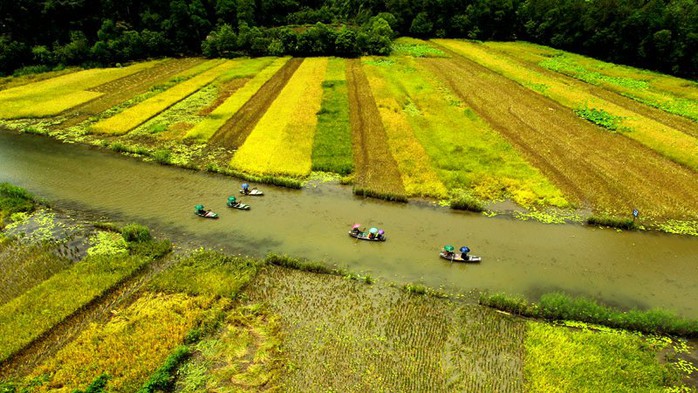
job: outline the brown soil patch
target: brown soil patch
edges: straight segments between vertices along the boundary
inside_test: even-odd
[[[300,58],[294,58],[289,61],[252,96],[249,101],[242,106],[209,140],[209,144],[223,146],[230,148],[237,148],[242,145],[248,136],[298,68],[304,60]]]
[[[166,81],[175,75],[204,61],[203,59],[195,58],[188,58],[184,59],[170,59],[150,68],[96,87],[89,91],[101,92],[105,94],[84,104],[72,109],[66,113],[69,117],[58,127],[65,128],[74,126],[82,122],[91,116],[98,114],[135,96],[143,93],[153,86]]]
[[[358,189],[374,191],[380,194],[385,194],[405,196],[405,191],[397,164],[389,150],[387,143],[387,135],[381,121],[381,117],[372,94],[370,86],[361,66],[360,59],[347,60],[346,74],[349,97],[350,118],[353,142],[353,151],[355,162],[355,185]]]
[[[492,126],[497,131],[508,139],[531,163],[537,167],[561,189],[570,200],[588,204],[599,210],[626,214],[636,207],[647,216],[667,218],[698,218],[698,177],[696,173],[671,161],[640,144],[621,135],[607,132],[577,117],[571,110],[516,83],[478,64],[449,51],[453,57],[449,59],[421,59],[424,65],[447,83],[452,90]]]
[[[221,86],[219,90],[217,98],[209,105],[201,110],[198,114],[200,116],[207,116],[212,112],[240,88],[245,85],[250,78],[239,78],[230,81]]]

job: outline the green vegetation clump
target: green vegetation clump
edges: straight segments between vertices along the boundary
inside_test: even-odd
[[[531,303],[519,296],[512,296],[500,293],[494,294],[483,293],[480,298],[480,304],[520,315],[551,320],[570,320],[596,324],[609,327],[636,331],[653,334],[678,335],[684,337],[698,337],[698,320],[689,320],[680,318],[666,311],[655,309],[646,311],[632,310],[624,312],[600,304],[593,300],[581,297],[574,298],[565,294],[557,292],[543,295],[537,304]]]
[[[265,257],[265,262],[269,264],[297,270],[315,273],[338,275],[346,275],[346,272],[340,269],[330,267],[320,262],[309,261],[304,259],[270,253],[270,254]]]
[[[25,213],[30,213],[35,209],[36,205],[34,197],[28,192],[22,188],[13,185],[8,183],[0,183],[0,228],[4,227],[6,217],[11,217],[13,214],[22,212]]]
[[[397,194],[389,192],[383,192],[376,190],[370,189],[354,186],[353,191],[355,195],[366,197],[370,197],[390,201],[408,203],[408,198],[403,194]]]
[[[106,374],[100,374],[84,391],[77,389],[72,393],[105,393],[107,384],[110,378],[110,376]]]
[[[465,210],[475,212],[482,212],[486,209],[483,203],[475,197],[467,194],[462,194],[454,196],[450,201],[450,208],[457,210]]]
[[[164,391],[171,391],[171,389],[174,384],[178,367],[191,355],[190,349],[186,346],[178,346],[175,350],[165,361],[164,364],[153,373],[148,380],[138,391],[138,393],[152,393]]]
[[[610,130],[614,131],[618,130],[619,125],[623,119],[621,117],[612,115],[602,109],[584,107],[575,110],[574,112],[580,117],[595,124]]]
[[[122,235],[125,241],[130,242],[146,242],[152,240],[149,228],[143,225],[135,223],[131,223],[123,227],[121,230]]]

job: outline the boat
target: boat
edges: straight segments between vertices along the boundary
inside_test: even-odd
[[[460,248],[460,253],[456,253],[454,247],[450,245],[446,245],[440,253],[440,257],[444,259],[448,260],[452,262],[475,263],[481,262],[482,258],[478,256],[470,255],[468,254],[470,251],[469,247],[465,246]]]
[[[218,218],[218,214],[210,210],[205,210],[203,205],[196,205],[195,208],[195,214],[198,216],[205,218],[209,218],[216,219]]]
[[[367,232],[361,231],[359,228],[360,224],[355,224],[352,228],[348,233],[350,236],[359,240],[376,241],[385,241],[386,239],[385,232],[376,228],[372,228]]]
[[[240,193],[244,195],[255,196],[260,196],[264,195],[263,191],[259,190],[255,187],[251,188],[250,189],[248,183],[244,183],[239,191]]]
[[[250,206],[246,204],[236,200],[237,199],[233,196],[229,196],[231,197],[228,197],[228,201],[226,203],[227,207],[234,208],[242,210],[249,210]]]

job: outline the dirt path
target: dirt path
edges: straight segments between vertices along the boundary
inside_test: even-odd
[[[95,298],[61,322],[30,343],[21,350],[0,364],[0,380],[20,378],[28,374],[36,367],[53,356],[86,329],[90,323],[107,321],[111,316],[111,311],[118,307],[126,307],[137,300],[140,292],[154,275],[164,270],[176,261],[175,255],[171,254],[163,259],[157,260],[139,270],[116,285],[101,296]]]
[[[607,132],[578,118],[572,111],[480,65],[451,52],[453,58],[421,60],[423,64],[447,83],[451,89],[518,149],[527,159],[560,187],[569,199],[592,205],[595,209],[626,213],[637,207],[650,217],[698,218],[698,176],[692,171],[672,162],[629,138]]]
[[[303,61],[303,58],[293,58],[286,63],[281,69],[258,90],[247,103],[246,103],[210,138],[209,143],[213,145],[223,146],[227,148],[237,148],[242,145],[261,118],[266,112]]]
[[[362,69],[360,59],[347,60],[346,74],[349,94],[349,104],[355,164],[355,186],[359,189],[385,194],[405,196],[405,191],[397,164],[387,145],[387,136],[367,79]]]
[[[74,126],[82,122],[91,116],[98,114],[110,108],[147,91],[153,86],[166,81],[175,75],[204,61],[203,59],[195,58],[188,58],[184,59],[169,59],[153,67],[99,86],[89,90],[106,93],[102,96],[70,110],[66,113],[68,118],[57,127],[61,128],[66,128]]]

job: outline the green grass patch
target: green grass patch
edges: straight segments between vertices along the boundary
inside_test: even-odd
[[[407,37],[401,37],[393,42],[392,47],[391,55],[396,56],[405,56],[425,58],[449,57],[446,53],[430,44],[426,41]]]
[[[341,175],[347,175],[354,171],[353,160],[352,141],[349,114],[348,92],[345,73],[345,59],[333,58],[329,60],[326,78],[322,85],[323,93],[321,108],[317,114],[318,122],[312,152],[312,170],[337,173]]]
[[[64,270],[0,307],[0,361],[5,360],[26,345],[79,309],[93,299],[104,294],[112,287],[131,275],[140,268],[146,265],[150,260],[141,256],[122,255],[118,256],[102,256],[86,257],[86,258],[69,269]]]
[[[259,263],[247,257],[232,257],[213,251],[200,249],[179,260],[172,267],[157,276],[150,285],[151,289],[168,293],[186,293],[190,295],[215,295],[230,298],[234,298],[241,289],[255,276]]]
[[[324,274],[341,275],[347,274],[344,270],[328,266],[324,263],[312,261],[300,258],[296,258],[285,255],[274,254],[272,253],[265,257],[265,263],[291,269],[308,272]]]
[[[451,197],[449,204],[450,208],[457,210],[464,210],[476,212],[483,212],[485,209],[484,203],[478,199],[471,195],[463,193]]]
[[[574,111],[579,117],[609,130],[614,131],[618,130],[619,126],[622,121],[621,117],[612,115],[602,109],[584,107],[574,110]]]
[[[568,391],[611,392],[664,391],[669,387],[680,382],[677,374],[667,365],[659,363],[658,354],[663,346],[644,339],[640,336],[620,331],[594,331],[587,329],[572,329],[552,326],[546,323],[528,322],[525,341],[526,353],[525,369],[526,391],[535,392]]]
[[[8,183],[0,183],[0,229],[6,225],[8,220],[13,214],[22,212],[25,213],[30,213],[35,209],[36,205],[35,198],[27,191],[20,187],[18,187]]]
[[[389,192],[354,186],[353,189],[353,194],[358,196],[375,198],[390,201],[407,203],[408,199],[406,195],[402,194],[397,194]]]
[[[678,335],[684,337],[698,337],[698,320],[683,319],[667,311],[656,309],[644,311],[636,310],[622,311],[600,304],[593,300],[582,297],[572,297],[562,293],[556,292],[542,295],[538,303],[530,303],[521,296],[513,296],[501,293],[493,294],[483,293],[480,298],[480,304],[520,315],[551,320],[565,320],[585,322],[614,328],[630,330],[646,333],[655,334]]]

